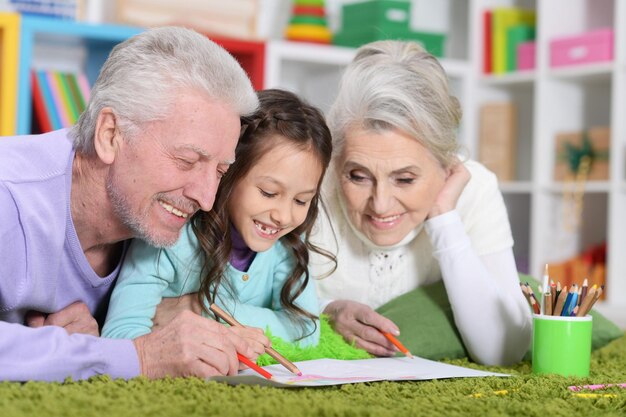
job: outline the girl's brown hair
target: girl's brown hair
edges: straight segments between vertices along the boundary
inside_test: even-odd
[[[257,92],[260,106],[258,111],[251,116],[242,118],[242,130],[236,150],[236,160],[222,179],[216,195],[214,207],[210,212],[200,212],[193,219],[192,226],[205,258],[202,270],[201,286],[198,295],[203,310],[209,315],[208,307],[204,302],[205,297],[209,304],[214,303],[232,250],[232,240],[229,217],[227,208],[231,192],[237,184],[263,156],[277,145],[286,143],[315,154],[323,170],[317,186],[318,191],[312,200],[305,221],[291,232],[281,238],[281,242],[290,249],[296,263],[283,287],[280,296],[281,304],[293,319],[303,324],[306,318],[315,321],[318,317],[299,307],[294,302],[307,286],[310,278],[308,270],[309,250],[319,253],[329,258],[336,264],[334,256],[311,243],[309,239],[312,228],[322,204],[319,192],[324,175],[331,159],[332,143],[330,132],[320,111],[314,107],[304,102],[294,94],[284,90],[270,89]]]

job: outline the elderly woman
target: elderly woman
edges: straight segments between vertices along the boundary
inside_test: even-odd
[[[531,336],[531,315],[519,287],[512,247],[513,242],[506,209],[494,175],[478,163],[470,160],[460,162],[455,134],[462,114],[457,99],[450,94],[446,75],[438,61],[417,44],[409,42],[383,41],[362,46],[344,74],[337,98],[328,116],[336,151],[326,185],[328,217],[320,219],[314,239],[317,245],[337,255],[338,266],[334,271],[312,253],[312,276],[325,277],[317,282],[324,311],[337,331],[350,341],[376,355],[387,356],[395,353],[393,346],[380,331],[399,335],[399,327],[373,310],[379,306],[420,286],[443,280],[452,308],[456,325],[472,359],[482,364],[506,364],[519,361],[527,350]]]

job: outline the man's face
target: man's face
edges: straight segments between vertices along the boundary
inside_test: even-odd
[[[197,94],[185,94],[176,100],[171,115],[164,120],[148,123],[136,138],[122,141],[114,162],[110,168],[107,184],[108,193],[119,220],[130,230],[134,237],[140,238],[157,247],[167,247],[175,243],[182,227],[198,209],[207,211],[211,209],[220,179],[234,160],[236,146],[240,131],[240,116],[228,106],[205,98]]]

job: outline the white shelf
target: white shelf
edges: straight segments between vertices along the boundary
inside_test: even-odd
[[[612,62],[603,63],[575,66],[569,67],[553,68],[549,70],[548,75],[551,78],[564,80],[582,82],[609,81],[617,66]]]
[[[270,60],[273,59],[280,59],[288,61],[295,61],[303,63],[345,66],[353,59],[356,49],[337,46],[320,45],[309,43],[277,40],[268,42],[266,46],[266,52]]]
[[[607,181],[587,181],[582,190],[585,193],[607,193],[611,191],[611,184]],[[571,183],[559,183],[555,182],[550,184],[543,187],[542,188],[546,191],[553,193],[563,193],[569,191],[577,190],[578,185]]]
[[[499,185],[500,189],[503,194],[530,194],[533,190],[533,183],[529,181],[514,181],[512,182],[501,182]]]
[[[522,71],[520,72],[516,72],[499,75],[483,75],[480,81],[485,85],[496,86],[521,86],[523,87],[532,86],[536,79],[536,75],[535,71]]]

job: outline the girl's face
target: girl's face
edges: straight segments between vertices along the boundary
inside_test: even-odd
[[[381,246],[388,246],[398,243],[411,231],[425,220],[437,197],[443,188],[447,177],[447,171],[427,149],[416,140],[399,131],[372,132],[357,130],[347,133],[342,156],[339,161],[338,172],[341,189],[345,200],[348,217],[353,226],[375,244]]]
[[[256,252],[266,251],[278,240],[302,224],[305,220],[312,200],[317,192],[317,188],[322,172],[322,167],[316,155],[311,150],[302,150],[292,145],[284,138],[275,138],[276,142],[254,165],[250,171],[234,186],[228,205],[228,211],[231,221],[239,232],[250,249]]]

